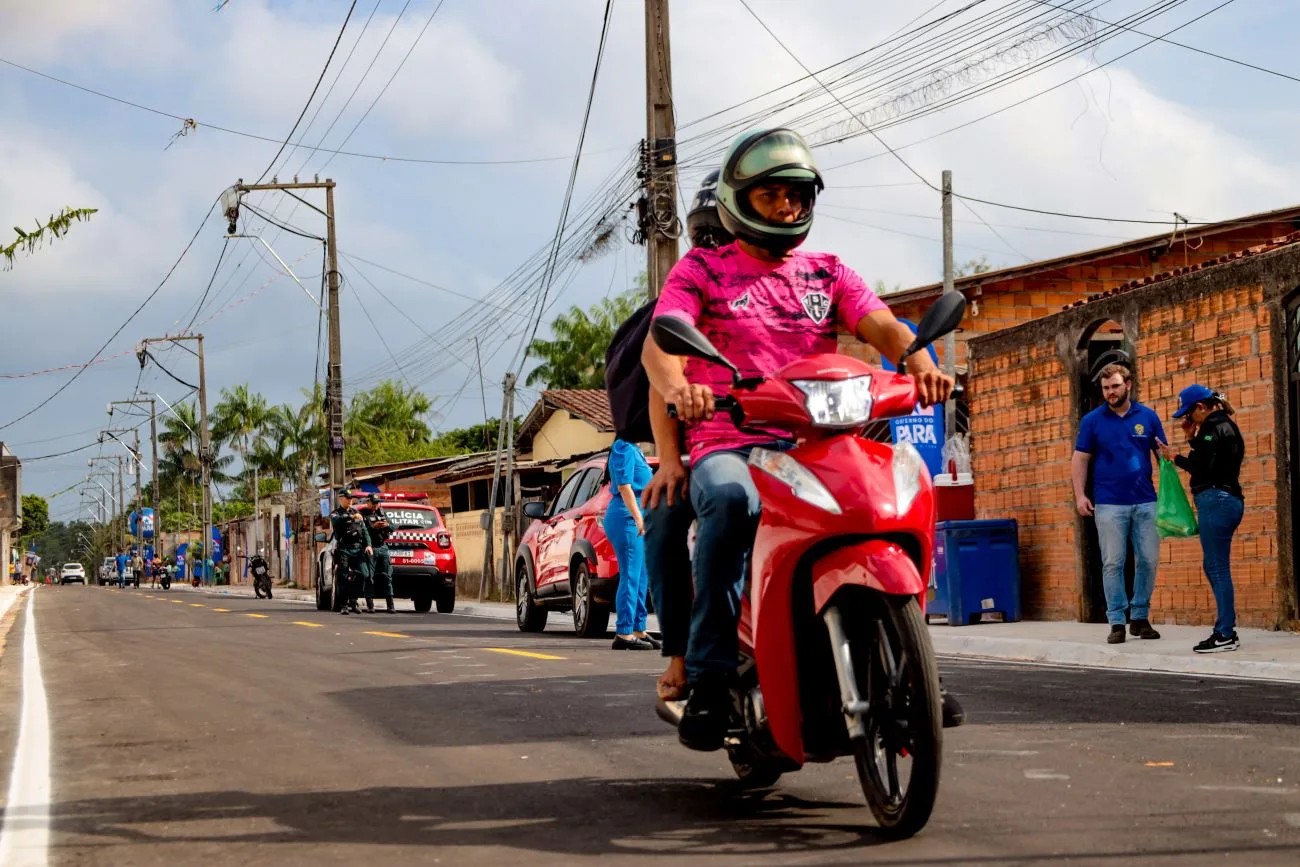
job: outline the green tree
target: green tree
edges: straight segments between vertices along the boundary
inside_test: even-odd
[[[22,515],[22,522],[21,539],[27,539],[40,536],[45,533],[50,526],[48,504],[44,498],[33,494],[24,494],[21,501]]]
[[[550,389],[604,389],[605,356],[611,340],[619,326],[645,302],[645,290],[638,286],[612,298],[607,298],[585,311],[575,305],[566,313],[556,316],[550,325],[551,339],[536,339],[529,345],[529,354],[541,362],[527,375],[526,384],[530,386],[541,384]]]
[[[959,265],[954,268],[954,276],[961,277],[986,273],[994,269],[989,262],[987,255],[982,255],[977,259],[973,258]]]
[[[251,458],[253,451],[263,446],[266,431],[265,426],[269,417],[269,410],[265,396],[251,390],[247,384],[236,386],[233,390],[223,389],[219,401],[213,410],[212,433],[216,440],[230,445],[239,455],[246,499],[251,501],[254,482],[259,467]]]

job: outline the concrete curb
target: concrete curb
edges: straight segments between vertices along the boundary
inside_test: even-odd
[[[987,636],[963,636],[932,629],[931,638],[937,654],[948,656],[1039,663],[1142,672],[1154,672],[1300,683],[1300,665],[1254,660],[1233,660],[1234,653],[1200,655],[1189,652],[1184,655],[1127,652],[1120,646],[1099,645]]]

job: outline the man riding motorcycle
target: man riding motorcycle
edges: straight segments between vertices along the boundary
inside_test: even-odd
[[[762,376],[809,354],[836,352],[839,327],[843,327],[896,363],[914,337],[856,273],[831,254],[795,252],[811,228],[816,195],[825,187],[806,143],[792,130],[780,128],[742,134],[727,151],[717,185],[718,214],[724,227],[738,240],[717,250],[693,249],[669,272],[654,316],[676,316],[699,328],[745,377]],[[714,415],[714,395],[730,390],[731,373],[717,366],[667,355],[648,339],[643,348],[643,363],[652,385],[686,424],[691,461],[689,497],[698,518],[694,564],[695,588],[685,660],[689,697],[678,731],[684,746],[704,751],[720,749],[730,713],[728,687],[738,665],[738,625],[741,595],[761,504],[746,462],[753,447],[784,448],[777,433],[739,431],[727,417]],[[923,353],[908,359],[923,407],[946,400],[954,383]],[[686,477],[679,453],[660,454],[661,470],[667,480]],[[661,612],[661,624],[683,622],[679,612]]]

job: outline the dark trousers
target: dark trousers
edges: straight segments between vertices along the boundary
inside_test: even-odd
[[[372,604],[375,595],[382,595],[387,601],[391,602],[393,597],[392,576],[392,563],[389,550],[385,544],[374,548],[372,574],[367,576],[365,580],[365,597],[368,604]]]
[[[645,557],[650,590],[662,635],[662,655],[685,657],[690,635],[691,611],[694,595],[691,560],[688,544],[690,526],[695,520],[695,512],[689,497],[678,494],[673,505],[669,506],[665,497],[656,508],[645,511]]]
[[[338,559],[339,570],[336,593],[342,591],[344,603],[356,601],[364,586],[370,583],[372,572],[371,559],[362,548],[336,550],[335,555]]]

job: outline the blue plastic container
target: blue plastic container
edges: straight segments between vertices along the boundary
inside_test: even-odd
[[[1018,529],[1015,519],[950,521],[936,523],[934,558],[927,604],[927,619],[933,615],[947,616],[949,626],[976,624],[984,614],[999,613],[1007,623],[1021,619]]]

